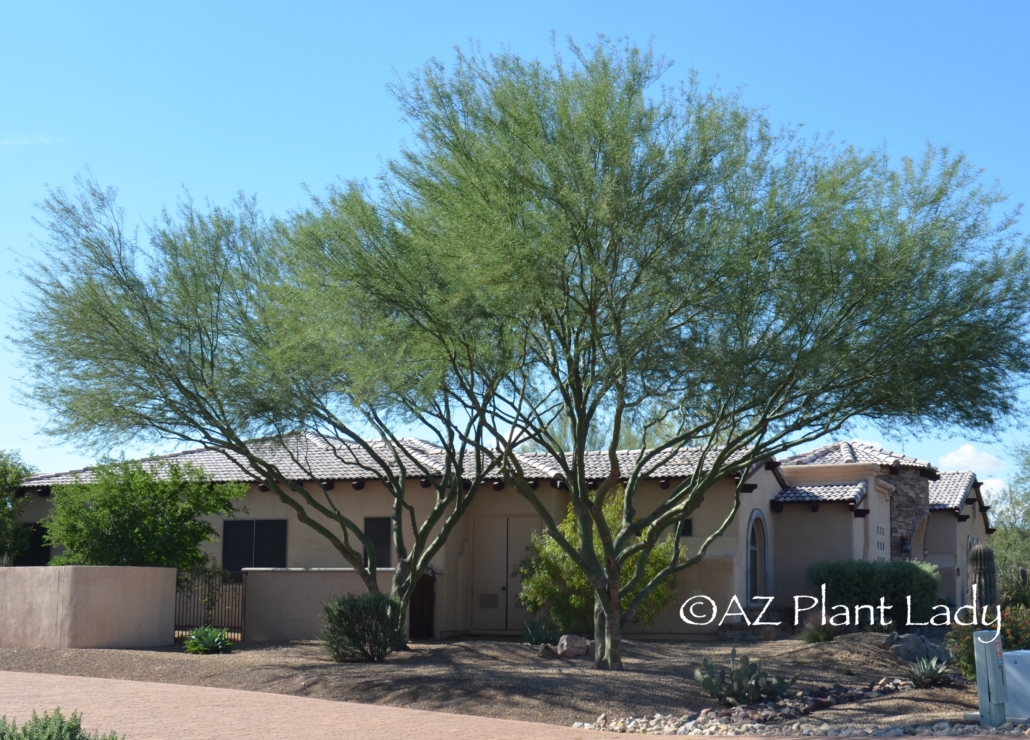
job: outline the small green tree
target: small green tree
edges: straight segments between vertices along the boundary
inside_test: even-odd
[[[232,515],[236,510],[232,502],[243,497],[247,489],[246,484],[214,484],[195,466],[173,464],[145,464],[139,461],[106,462],[92,469],[90,479],[53,488],[52,508],[45,520],[48,544],[66,549],[50,562],[55,565],[106,565],[174,567],[184,569],[204,567],[208,557],[199,549],[200,543],[218,538],[215,529],[199,517],[214,514]]]
[[[522,580],[522,592],[519,599],[530,612],[543,614],[564,632],[593,632],[595,597],[590,584],[582,570],[547,532],[533,535],[528,555],[514,571]],[[670,574],[640,603],[633,621],[650,625],[657,613],[674,598],[674,579]],[[645,567],[646,583],[656,576],[670,561],[676,559],[674,539],[670,536],[660,539],[650,554]],[[607,501],[603,509],[605,518],[613,527],[620,521],[624,504],[624,493],[621,488],[618,494]],[[570,506],[566,517],[558,526],[564,537],[575,537],[577,524],[574,510]],[[627,579],[636,570],[637,557],[631,557],[622,564],[623,575]],[[640,588],[623,593],[622,597],[625,604],[631,604]],[[594,542],[598,557],[602,557],[600,542]]]
[[[1002,580],[1006,582],[1013,581],[1021,568],[1030,569],[1030,447],[1023,447],[1017,450],[1017,470],[1000,494],[992,499],[989,520],[996,531],[988,537],[988,542],[994,549],[997,571]]]
[[[18,523],[17,519],[23,508],[25,499],[17,496],[20,483],[34,471],[24,463],[17,452],[0,450],[0,566],[7,564],[23,551],[28,541],[29,530]]]

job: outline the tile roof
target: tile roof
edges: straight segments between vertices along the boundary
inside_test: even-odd
[[[959,509],[963,507],[971,489],[977,480],[974,473],[967,471],[951,471],[940,473],[940,479],[929,483],[929,501],[931,510]]]
[[[674,452],[660,454],[650,461],[645,469],[646,478],[684,478],[693,474],[701,458],[702,450],[698,448],[684,448]],[[528,472],[530,468],[540,471],[542,478],[552,478],[563,474],[562,470],[548,453],[521,453],[517,456]],[[609,453],[605,451],[589,451],[584,455],[584,476],[588,479],[603,479],[610,473]],[[617,454],[621,472],[625,476],[631,471],[646,450],[619,450]],[[737,460],[746,455],[749,450],[743,449],[730,456],[730,462]],[[709,451],[708,457],[714,459],[715,451]],[[571,466],[572,456],[566,455],[567,462]],[[652,468],[657,463],[661,463]]]
[[[368,452],[355,443],[308,433],[286,437],[283,441],[259,440],[250,442],[250,449],[257,455],[276,466],[289,480],[353,480],[378,478],[379,466]],[[240,455],[217,448],[201,448],[145,459],[142,464],[160,471],[165,463],[192,464],[201,467],[213,482],[256,481],[261,478]],[[421,477],[425,469],[435,476],[443,475],[447,457],[443,449],[423,440],[407,438],[400,440],[411,459],[403,460],[408,476]],[[691,448],[677,451],[647,474],[647,478],[681,478],[691,474],[700,458],[700,450]],[[561,469],[547,453],[518,453],[519,460],[527,479],[552,479],[562,474]],[[59,473],[35,475],[22,484],[29,488],[68,484],[78,480],[90,480],[90,468]],[[610,468],[606,450],[586,453],[586,477],[590,479],[606,477]],[[640,450],[627,450],[618,452],[621,470],[628,473],[639,458]],[[377,440],[368,443],[391,462],[391,469],[396,470],[387,444]],[[748,451],[742,450],[730,459],[738,459]]]
[[[780,491],[773,500],[779,502],[848,502],[858,503],[865,497],[867,490],[867,484],[864,480],[854,484],[814,484],[792,485]]]
[[[897,463],[904,467],[910,467],[934,469],[931,463],[883,449],[877,446],[855,440],[832,443],[782,460],[781,465],[839,464],[856,463],[877,463],[884,466],[890,466]]]

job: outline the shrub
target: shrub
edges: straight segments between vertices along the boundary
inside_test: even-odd
[[[234,644],[229,640],[225,629],[220,629],[210,626],[198,628],[192,631],[184,642],[186,652],[193,654],[208,654],[231,653]]]
[[[814,643],[831,642],[838,633],[838,629],[830,625],[824,625],[818,622],[813,622],[808,625],[802,633],[802,640],[807,643]]]
[[[77,713],[73,712],[70,718],[64,718],[59,709],[55,709],[53,716],[46,713],[40,718],[34,711],[31,719],[18,728],[14,719],[8,724],[6,716],[0,717],[0,740],[118,740],[117,734],[113,731],[106,735],[101,736],[97,733],[90,734],[81,728],[81,716]]]
[[[522,630],[522,635],[524,642],[533,645],[540,645],[545,644],[556,645],[561,636],[561,632],[549,621],[545,619],[535,619],[524,623]]]
[[[934,686],[946,683],[950,680],[947,673],[947,663],[936,656],[929,658],[922,658],[910,664],[907,669],[912,678],[915,685],[922,688]]]
[[[6,565],[23,551],[28,543],[29,529],[19,523],[19,516],[25,505],[27,499],[19,495],[19,487],[23,480],[34,471],[23,462],[17,452],[0,451],[0,566]]]
[[[888,614],[895,618],[907,612],[906,596],[912,595],[912,621],[927,622],[932,615],[940,585],[940,575],[935,565],[910,561],[877,562],[845,560],[816,563],[808,568],[807,577],[810,584],[817,594],[822,583],[827,585],[827,605],[848,605],[852,610],[855,605],[879,605],[881,596],[885,599],[885,604],[893,608]]]
[[[516,568],[513,574],[522,580],[521,602],[530,612],[542,614],[564,633],[594,633],[594,592],[583,571],[547,532],[533,536],[528,555]],[[674,579],[670,575],[640,604],[634,621],[650,625],[658,611],[674,598]],[[672,558],[674,547],[673,539],[668,535],[657,543],[646,562],[644,584],[650,581]],[[623,513],[624,491],[620,488],[618,493],[609,497],[603,506],[603,514],[613,531],[618,531]],[[558,529],[571,541],[577,541],[578,524],[570,506]],[[631,556],[620,566],[624,583],[636,569],[637,556]],[[622,607],[626,608],[640,588],[622,594]],[[599,557],[603,558],[600,541],[595,538],[595,548]]]
[[[399,619],[400,611],[399,602],[380,592],[367,592],[359,595],[345,595],[331,600],[324,606],[322,639],[325,647],[334,661],[341,662],[366,661],[379,662],[385,659],[388,653],[402,647],[404,643],[404,631]]]
[[[1020,569],[1019,573],[1004,577],[1001,586],[1002,595],[1001,600],[1001,604],[1006,607],[1017,607],[1030,608],[1030,584],[1028,580],[1026,569]]]
[[[975,677],[974,639],[973,632],[982,630],[982,626],[965,626],[955,624],[945,638],[945,643],[951,654],[953,662],[965,677],[971,679]],[[1002,646],[1004,651],[1030,649],[1030,610],[1018,607],[1004,608],[1002,614],[1002,628],[1001,632]]]
[[[742,656],[737,664],[735,647],[731,651],[729,674],[721,666],[717,672],[705,657],[702,662],[702,669],[695,669],[695,678],[710,695],[721,703],[732,706],[756,703],[780,697],[797,681],[797,673],[787,683],[776,677],[771,678],[762,670],[760,661],[752,664],[746,656]]]
[[[187,570],[203,567],[208,559],[199,544],[217,538],[217,531],[201,517],[213,514],[233,515],[236,511],[232,501],[244,497],[247,484],[212,484],[200,467],[159,462],[121,461],[102,464],[92,469],[90,480],[52,487],[52,508],[43,522],[47,529],[46,541],[53,546],[64,546],[64,552],[51,560],[53,565],[158,566]]]

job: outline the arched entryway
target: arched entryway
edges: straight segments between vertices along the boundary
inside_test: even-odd
[[[768,540],[767,529],[763,514],[760,510],[756,509],[751,514],[747,532],[747,593],[749,602],[754,603],[756,596],[769,596]]]

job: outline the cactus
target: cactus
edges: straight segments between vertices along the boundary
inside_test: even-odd
[[[725,668],[719,668],[718,673],[705,657],[702,662],[702,669],[696,669],[694,677],[710,695],[722,704],[733,706],[758,703],[770,699],[779,699],[792,687],[798,678],[796,673],[788,683],[776,677],[770,678],[761,667],[760,661],[752,664],[747,657],[742,655],[738,662],[735,648],[730,653],[730,669],[728,677]]]
[[[970,587],[976,585],[979,603],[983,606],[990,606],[998,604],[998,597],[994,553],[990,545],[978,544],[971,549],[969,559]]]

